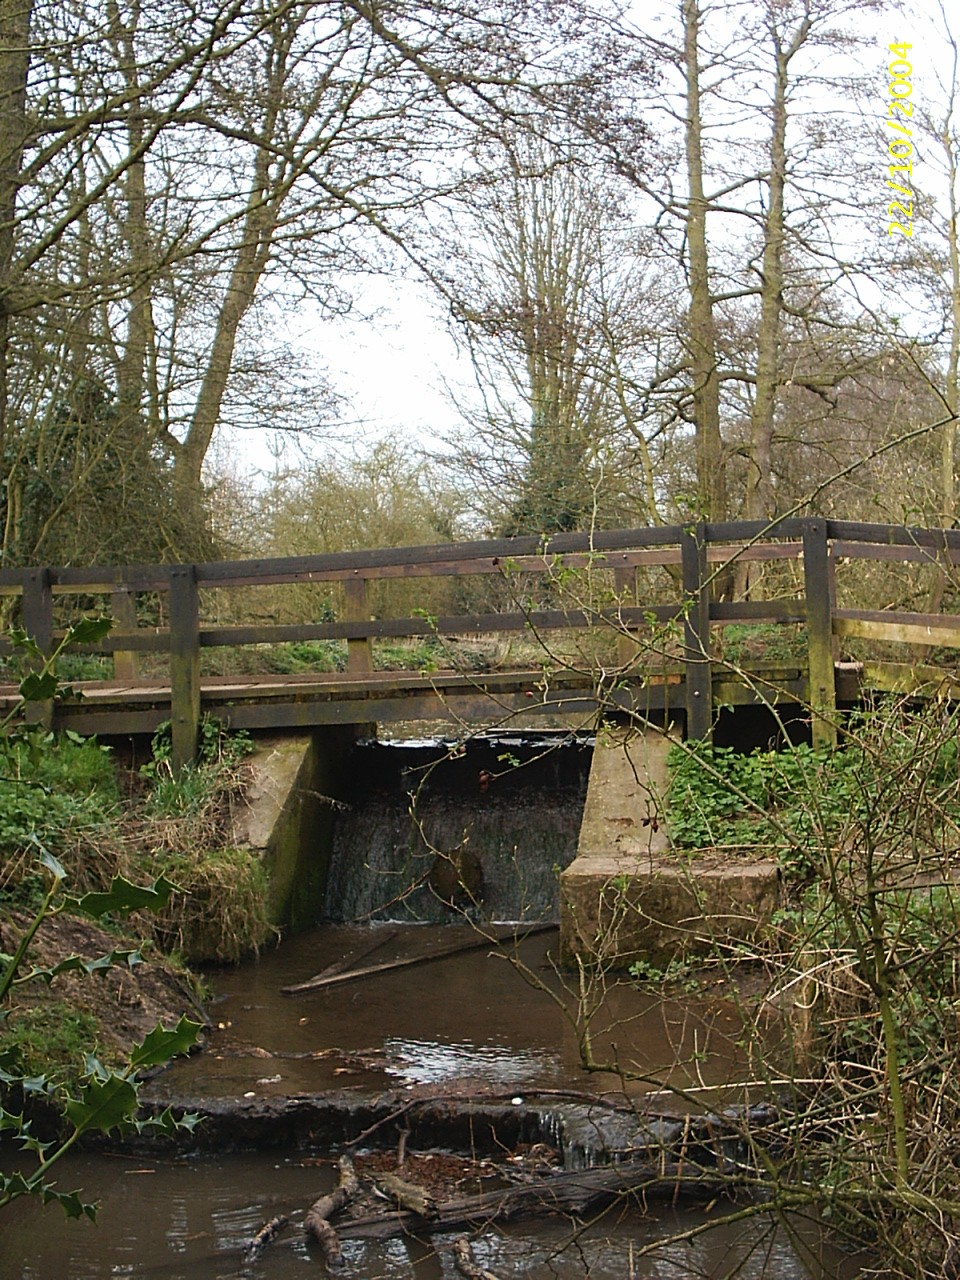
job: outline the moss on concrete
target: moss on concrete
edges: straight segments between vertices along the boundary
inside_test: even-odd
[[[294,736],[279,736],[259,740],[256,753],[249,760],[253,778],[246,792],[246,805],[236,819],[236,842],[260,852],[269,875],[269,911],[271,920],[284,930],[297,931],[312,925],[320,918],[329,867],[335,811],[343,772],[356,732],[350,727],[334,727]]]

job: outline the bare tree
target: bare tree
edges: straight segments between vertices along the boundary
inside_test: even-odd
[[[386,265],[389,255],[419,256],[412,227],[426,205],[465,181],[472,141],[548,102],[564,79],[584,85],[599,72],[584,55],[565,65],[578,39],[575,5],[553,14],[565,23],[562,58],[546,49],[538,3],[484,6],[465,0],[442,11],[402,4],[387,12],[360,2],[336,9],[310,0],[294,5],[227,3],[209,21],[177,3],[147,12],[136,0],[112,0],[105,25],[83,0],[69,7],[36,5],[30,18],[14,7],[3,74],[13,87],[3,98],[14,145],[6,157],[6,219],[0,285],[4,315],[16,318],[1,355],[8,400],[15,382],[17,427],[41,433],[77,381],[96,381],[125,431],[141,434],[152,461],[176,477],[178,511],[200,510],[204,460],[236,397],[238,358],[250,369],[266,295],[341,309],[350,272]],[[6,466],[35,467],[36,458],[19,440]],[[321,425],[328,405],[320,395],[307,425]],[[64,370],[56,386],[35,375],[50,366]],[[30,39],[14,39],[16,21]]]
[[[637,286],[631,279],[639,269],[620,193],[599,174],[585,170],[566,152],[524,133],[483,156],[486,177],[478,189],[453,207],[453,226],[441,243],[446,272],[453,332],[471,354],[478,402],[457,404],[466,422],[454,439],[453,465],[465,473],[488,519],[503,532],[549,532],[625,518],[624,490],[636,472],[624,453],[624,426],[634,412],[628,377]],[[643,447],[641,466],[643,478],[628,514],[635,522],[655,519],[654,481],[648,451]],[[466,255],[454,252],[456,241],[469,247]]]

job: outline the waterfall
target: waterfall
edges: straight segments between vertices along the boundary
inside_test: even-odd
[[[479,736],[460,746],[441,739],[357,744],[350,770],[353,783],[336,818],[324,914],[329,921],[388,919],[442,923],[467,917],[496,921],[557,920],[559,915],[558,874],[575,856],[593,742],[576,736]]]

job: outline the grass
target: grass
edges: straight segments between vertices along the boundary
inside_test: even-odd
[[[3,1025],[3,1047],[5,1052],[11,1054],[19,1072],[28,1077],[47,1075],[57,1084],[73,1083],[78,1074],[78,1065],[96,1044],[98,1032],[97,1020],[91,1013],[77,1009],[63,1000],[50,1000],[31,1006],[19,1007]]]

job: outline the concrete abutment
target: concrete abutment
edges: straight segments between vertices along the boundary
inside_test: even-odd
[[[251,777],[246,790],[245,802],[234,817],[235,843],[260,855],[266,865],[270,881],[269,913],[271,921],[283,930],[297,931],[315,924],[321,916],[331,854],[335,813],[343,787],[349,754],[358,734],[355,725],[318,728],[309,733],[262,737],[249,761]]]
[[[703,855],[679,858],[671,849],[665,810],[668,785],[667,753],[675,739],[670,731],[652,727],[642,732],[605,729],[597,736],[576,859],[561,875],[561,957],[566,964],[577,960],[622,968],[640,959],[661,967],[680,955],[706,954],[725,942],[754,939],[780,904],[780,882],[776,863],[765,861],[743,862]]]

